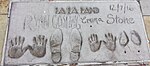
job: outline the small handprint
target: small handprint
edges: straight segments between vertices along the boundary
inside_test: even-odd
[[[40,35],[36,37],[33,37],[33,44],[34,42],[33,46],[30,46],[29,44],[29,49],[31,54],[34,56],[39,57],[39,58],[44,56],[46,53],[46,49],[47,39],[44,37],[46,36]]]
[[[91,34],[91,35],[88,39],[90,46],[91,51],[94,52],[98,51],[100,47],[101,44],[99,43],[97,34]]]
[[[23,49],[23,46],[25,39],[24,37],[18,36],[17,38],[16,36],[14,40],[13,38],[10,42],[10,47],[8,51],[8,56],[11,58],[19,58],[27,51],[28,47],[24,47]]]
[[[106,41],[104,41],[104,43],[109,50],[111,51],[115,51],[116,47],[116,37],[115,37],[110,33],[107,34],[109,35],[105,34]]]

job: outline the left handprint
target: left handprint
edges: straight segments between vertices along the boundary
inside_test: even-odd
[[[39,57],[39,58],[44,56],[46,53],[46,48],[47,40],[44,35],[38,35],[38,36],[33,38],[33,44],[34,42],[33,46],[28,45],[30,46],[27,47],[29,48],[30,52],[33,56]]]
[[[10,41],[10,47],[8,51],[8,56],[11,58],[19,58],[27,51],[28,47],[24,47],[23,49],[23,43],[24,45],[25,38],[20,36],[18,36],[16,37]]]

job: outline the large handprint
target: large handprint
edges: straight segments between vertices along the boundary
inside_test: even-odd
[[[13,38],[10,42],[10,47],[8,51],[8,56],[11,58],[19,58],[27,51],[28,47],[24,47],[23,49],[23,46],[25,39],[24,37],[18,36],[17,38],[16,36],[14,40]]]
[[[45,39],[45,36],[41,35],[38,36],[33,38],[33,44],[34,42],[33,46],[29,46],[30,53],[34,56],[39,57],[39,58],[44,56],[46,53],[46,49],[47,39]]]
[[[107,34],[109,35],[105,34],[106,41],[104,41],[105,44],[107,48],[111,51],[115,51],[116,47],[116,37],[115,37],[110,33]]]

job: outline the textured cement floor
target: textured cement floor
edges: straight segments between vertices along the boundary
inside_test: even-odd
[[[8,16],[7,14],[8,10],[7,12],[8,6],[8,1],[6,0],[0,0],[0,60],[1,62],[2,51],[2,47],[4,43],[5,35],[6,31],[6,27],[8,24],[8,20],[7,16]],[[150,38],[150,16],[144,16],[144,19],[145,23],[148,36],[149,40]]]

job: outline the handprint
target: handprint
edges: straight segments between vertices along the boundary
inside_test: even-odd
[[[104,41],[105,46],[111,51],[115,51],[116,47],[116,37],[115,37],[110,33],[107,34],[109,35],[105,34],[106,41]]]
[[[131,40],[134,44],[139,45],[141,45],[141,39],[138,33],[134,30],[133,30],[129,33],[131,33]]]
[[[17,38],[16,36],[14,40],[13,38],[10,42],[10,47],[8,51],[8,56],[11,58],[19,58],[26,52],[28,48],[26,47],[23,48],[23,46],[25,39],[24,37],[18,36]]]
[[[94,52],[98,51],[100,47],[101,44],[98,42],[98,38],[97,34],[91,34],[91,35],[88,39],[90,46],[91,51]]]
[[[39,57],[39,58],[44,56],[46,53],[46,49],[47,39],[44,37],[46,36],[40,35],[36,37],[33,37],[33,44],[34,42],[33,46],[29,46],[30,53],[34,56]]]

